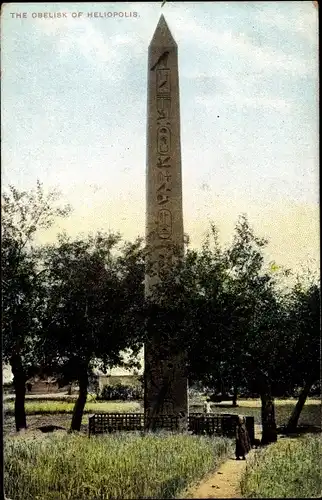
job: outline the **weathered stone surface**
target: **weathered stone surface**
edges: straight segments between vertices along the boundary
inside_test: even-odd
[[[153,285],[159,280],[158,273],[161,267],[172,261],[174,246],[183,254],[184,243],[182,197],[179,88],[177,44],[174,40],[163,16],[161,17],[149,47],[148,62],[147,150],[146,197],[146,241],[149,252],[149,264],[154,266],[155,276],[146,275],[145,291],[147,295],[151,294]],[[180,352],[176,354],[165,346],[158,343],[151,328],[149,334],[150,340],[145,346],[145,412],[150,415],[167,414],[177,415],[188,414],[187,386],[185,354]]]

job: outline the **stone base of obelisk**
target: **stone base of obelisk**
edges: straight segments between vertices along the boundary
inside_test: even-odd
[[[186,356],[182,353],[165,353],[164,345],[159,345],[151,342],[145,345],[145,366],[144,379],[145,383],[144,392],[144,412],[146,417],[146,429],[155,430],[162,427],[162,419],[154,417],[169,416],[178,417],[178,425],[177,430],[182,431],[187,430],[188,416],[188,388],[186,370]]]

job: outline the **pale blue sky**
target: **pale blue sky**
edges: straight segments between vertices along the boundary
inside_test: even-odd
[[[319,257],[318,189],[318,16],[313,2],[257,2],[169,2],[161,9],[161,2],[133,3],[42,3],[6,4],[2,14],[2,160],[3,188],[10,182],[20,188],[33,188],[38,177],[47,188],[58,187],[63,193],[63,199],[71,203],[75,210],[70,220],[60,225],[72,233],[100,229],[120,230],[129,239],[145,232],[145,185],[147,49],[161,13],[165,16],[179,49],[184,223],[194,246],[198,246],[211,218],[217,223],[224,241],[231,236],[238,214],[246,212],[258,233],[270,239],[269,258],[293,267]],[[60,12],[68,14],[64,19],[32,19],[32,13]],[[87,12],[115,12],[127,13],[131,17],[89,18]],[[13,12],[27,12],[27,19],[11,18]],[[53,238],[59,229],[55,227],[43,239]],[[83,12],[79,18],[72,18],[72,12]]]

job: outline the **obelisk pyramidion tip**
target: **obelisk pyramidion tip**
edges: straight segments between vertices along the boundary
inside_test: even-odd
[[[160,18],[150,44],[150,48],[151,46],[158,47],[172,47],[172,46],[176,47],[177,45],[173,37],[165,19],[163,13],[160,17]]]

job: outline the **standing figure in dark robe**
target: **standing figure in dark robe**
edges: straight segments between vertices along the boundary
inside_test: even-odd
[[[238,422],[236,428],[236,450],[235,452],[236,456],[236,460],[239,460],[241,456],[244,461],[246,456],[246,455],[251,449],[251,443],[248,432],[246,426],[245,417],[239,415]]]

